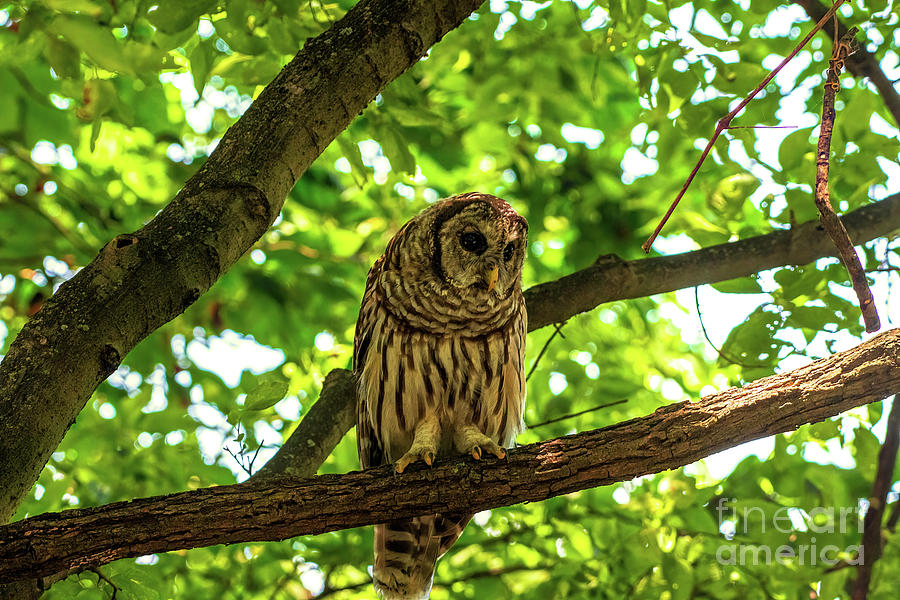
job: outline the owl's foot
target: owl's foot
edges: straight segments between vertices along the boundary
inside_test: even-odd
[[[506,458],[506,451],[493,440],[483,433],[475,426],[470,424],[456,430],[454,434],[454,444],[457,451],[466,454],[471,454],[476,460],[480,460],[484,452],[491,454],[501,459]]]
[[[400,459],[395,462],[395,469],[396,473],[402,473],[408,465],[420,460],[431,466],[435,459],[440,438],[441,430],[439,420],[435,415],[425,418],[416,425],[413,442],[410,448]]]

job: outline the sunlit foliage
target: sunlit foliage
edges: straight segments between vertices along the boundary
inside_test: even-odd
[[[560,277],[612,252],[631,260],[686,177],[717,121],[781,59],[812,26],[800,6],[769,1],[598,2],[490,2],[432,49],[427,58],[389,86],[297,183],[276,223],[246,256],[184,315],[150,335],[93,395],[16,517],[242,480],[271,456],[313,402],[329,369],[349,366],[353,329],[367,270],[398,226],[432,200],[463,191],[482,190],[507,198],[531,222],[525,286]],[[49,0],[0,3],[0,353],[46,298],[116,234],[136,230],[154,216],[207,157],[223,134],[297,50],[348,10],[353,2],[218,0]],[[831,544],[842,550],[860,542],[856,522],[846,531],[816,534],[802,518],[816,507],[854,507],[869,494],[883,422],[880,405],[756,445],[750,450],[628,483],[481,514],[438,569],[433,598],[785,598],[837,596],[855,571],[800,561],[729,565],[719,554],[723,544]],[[526,443],[609,424],[784,369],[851,344],[863,332],[844,271],[832,259],[700,289],[625,302],[616,302],[570,320],[549,346],[530,378],[526,422],[533,424],[616,400],[629,402],[530,430],[519,439]],[[830,43],[820,34],[736,121],[736,125],[791,125],[797,129],[735,129],[724,134],[655,249],[666,254],[747,237],[813,219],[814,140]],[[238,544],[120,561],[101,569],[123,598],[369,598],[370,528],[264,544]],[[852,210],[900,189],[896,125],[871,85],[845,77],[832,147],[832,187],[836,208]],[[883,2],[853,2],[839,12],[846,23],[861,25],[866,44],[896,81],[898,16]],[[46,598],[110,598],[110,584],[88,571],[56,584]],[[900,560],[897,542],[888,540],[874,597],[894,597],[891,577]],[[324,473],[358,469],[352,431],[322,467]],[[884,240],[864,246],[866,268],[896,264],[895,246]],[[790,534],[764,527],[783,507],[795,510]],[[756,508],[757,521],[735,520],[715,510],[722,498],[731,509]],[[554,331],[547,327],[529,336],[528,366]],[[889,273],[882,273],[875,291],[885,298]],[[696,310],[721,354],[703,337]]]

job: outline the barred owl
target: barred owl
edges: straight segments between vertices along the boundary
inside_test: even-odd
[[[486,194],[468,193],[437,202],[405,224],[389,242],[385,251],[370,270],[355,333],[354,367],[359,383],[357,434],[359,459],[363,468],[392,463],[398,473],[417,460],[431,465],[437,455],[468,454],[479,460],[485,452],[503,459],[522,428],[525,393],[523,363],[526,329],[526,311],[521,288],[521,271],[526,248],[527,222],[502,199]],[[472,514],[431,514],[408,520],[398,520],[375,526],[374,586],[386,600],[428,598],[437,559],[453,546]]]

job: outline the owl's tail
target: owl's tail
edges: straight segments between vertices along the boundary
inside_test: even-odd
[[[429,597],[437,559],[449,549],[461,534],[471,515],[433,515],[407,520],[398,520],[374,526],[375,538],[374,586],[384,600],[424,600]]]

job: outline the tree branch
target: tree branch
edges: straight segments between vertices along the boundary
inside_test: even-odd
[[[866,558],[859,562],[852,598],[856,600],[865,600],[868,594],[869,586],[874,564],[882,556],[882,524],[886,506],[888,493],[891,488],[900,440],[900,403],[895,395],[888,418],[885,436],[885,440],[879,453],[876,476],[864,521],[864,528],[860,553]]]
[[[900,390],[900,330],[895,328],[855,347],[784,374],[767,377],[741,388],[732,388],[696,402],[683,402],[663,407],[650,415],[601,429],[529,445],[510,451],[506,460],[459,458],[430,467],[415,467],[396,477],[390,465],[361,472],[305,478],[254,478],[247,482],[37,516],[0,527],[0,582],[45,575],[74,567],[95,566],[121,558],[215,544],[284,539],[366,525],[433,512],[474,512],[527,501],[535,501],[678,467],[735,445],[829,418],[851,408],[879,400]]]
[[[760,271],[786,265],[802,265],[827,256],[836,256],[834,246],[816,219],[790,229],[680,254],[629,261],[610,255],[602,257],[593,265],[557,280],[531,287],[525,293],[528,311],[529,331],[568,319],[577,314],[588,311],[605,302],[642,297],[750,275]],[[851,237],[861,243],[886,235],[900,228],[900,193],[843,215],[841,219]]]
[[[104,247],[95,259],[56,292],[19,334],[0,365],[0,523],[9,518],[96,387],[119,365],[123,357],[144,337],[188,308],[262,235],[277,216],[288,193],[310,164],[386,85],[421,58],[445,33],[460,25],[484,0],[362,0],[328,31],[310,41],[253,102],[249,109],[228,131],[211,156],[165,209],[135,234],[120,235]]]
[[[816,158],[816,182],[814,198],[822,224],[834,243],[843,264],[848,272],[857,297],[867,332],[873,332],[880,329],[880,321],[873,296],[864,271],[851,239],[840,219],[835,213],[829,198],[829,177],[831,138],[836,116],[835,103],[835,96],[840,87],[840,74],[847,56],[855,51],[858,44],[855,39],[857,28],[853,27],[841,38],[840,42],[835,45],[823,93],[823,104]]]
[[[861,48],[848,58],[846,62],[849,71],[858,78],[868,78],[878,91],[895,122],[900,126],[900,97],[892,82],[888,79],[879,65],[877,58],[863,48]],[[818,21],[825,15],[828,9],[817,0],[795,0],[796,4],[802,6],[811,19]],[[830,20],[822,27],[831,39],[840,39],[846,34],[847,30],[846,26],[838,20],[838,33],[835,37],[834,26],[834,20]]]

